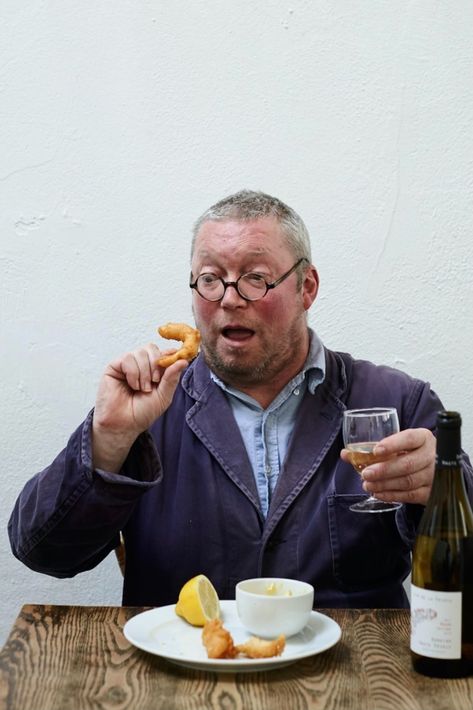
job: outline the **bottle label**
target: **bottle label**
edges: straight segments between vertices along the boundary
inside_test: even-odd
[[[462,457],[460,453],[458,453],[455,459],[449,459],[443,458],[437,451],[435,460],[436,466],[442,468],[457,468],[462,466]]]
[[[434,590],[427,590],[411,584],[411,651],[423,656],[440,659],[461,659],[462,592],[442,592]]]

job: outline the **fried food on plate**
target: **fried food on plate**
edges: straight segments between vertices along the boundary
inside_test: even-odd
[[[202,640],[207,652],[208,658],[234,658],[240,654],[256,659],[261,658],[268,658],[281,655],[285,647],[285,636],[282,635],[275,639],[269,640],[264,640],[257,637],[252,637],[243,644],[235,646],[231,635],[229,631],[223,627],[221,620],[216,619],[206,623],[202,633]]]
[[[235,658],[237,652],[230,632],[223,627],[222,622],[218,619],[214,619],[205,624],[202,634],[202,640],[207,652],[208,657],[216,659],[231,658]]]
[[[190,361],[195,358],[198,352],[200,341],[200,331],[184,323],[166,323],[168,324],[158,327],[159,334],[166,339],[179,340],[183,342],[182,347],[172,354],[162,357],[157,360],[158,365],[165,368],[169,366],[181,358]]]
[[[237,652],[245,655],[250,658],[268,658],[281,655],[281,654],[285,647],[285,635],[280,635],[277,639],[265,640],[253,636],[244,643],[236,646]]]

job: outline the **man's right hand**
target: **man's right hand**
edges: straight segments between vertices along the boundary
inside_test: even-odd
[[[93,468],[100,468],[112,472],[118,472],[126,458],[131,447],[137,437],[151,425],[154,420],[163,414],[171,402],[182,372],[188,364],[186,360],[179,360],[165,370],[155,363],[164,354],[154,343],[126,354],[108,365],[99,384],[93,419],[92,436]]]

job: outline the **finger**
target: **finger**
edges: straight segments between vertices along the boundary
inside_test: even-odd
[[[180,359],[175,363],[164,369],[162,377],[162,381],[171,383],[175,381],[176,383],[179,381],[181,373],[186,369],[189,363],[186,359]]]
[[[152,374],[154,366],[153,360],[154,356],[154,348],[152,344],[149,345],[136,351],[133,353],[138,364],[140,388],[142,392],[152,392]]]
[[[396,478],[411,477],[421,471],[425,472],[430,482],[433,476],[435,460],[435,440],[432,435],[433,442],[428,438],[424,439],[424,443],[419,448],[408,450],[393,456],[387,460],[373,464],[367,467],[362,473],[364,480],[369,481],[376,481],[387,480]]]
[[[129,387],[136,391],[140,390],[140,383],[139,366],[134,353],[126,353],[119,362],[117,368],[123,375]]]
[[[175,348],[170,348],[161,351],[158,358],[155,363],[155,365],[159,370],[160,374],[171,364],[179,359],[183,359],[180,356],[180,352]]]
[[[122,359],[121,368],[128,384],[135,391],[152,392],[152,378],[153,362],[155,355],[156,346],[152,344],[126,354]]]
[[[427,486],[431,485],[430,469],[426,467],[412,474],[389,478],[385,478],[374,481],[365,479],[364,472],[362,473],[363,483],[363,487],[366,491],[376,494],[382,492],[395,490],[410,491]]]
[[[157,364],[157,360],[161,357],[162,352],[155,343],[149,343],[140,353],[144,359],[140,360],[141,367],[140,371],[141,375],[141,380],[144,386],[144,391],[149,392],[153,389],[153,385],[159,383],[161,376],[161,369]]]
[[[170,349],[162,350],[155,346],[150,351],[151,373],[151,380],[154,385],[160,382],[164,369],[158,363],[162,357],[175,352],[175,349]]]
[[[381,440],[375,447],[373,453],[378,456],[389,457],[407,451],[418,449],[424,445],[429,441],[435,442],[434,436],[430,430],[423,428],[417,428],[413,429],[407,429],[392,435]]]
[[[408,478],[413,476],[420,471],[427,470],[431,462],[431,457],[427,451],[419,450],[418,452],[401,454],[388,460],[372,464],[362,471],[362,476],[365,481],[373,482],[384,481],[406,477]]]
[[[161,399],[162,405],[165,409],[169,405],[173,397],[182,373],[188,366],[188,361],[181,359],[164,370],[164,372],[161,376],[158,388],[158,393]]]
[[[430,495],[431,487],[429,486],[424,486],[411,490],[401,490],[395,489],[377,492],[372,494],[379,500],[387,502],[394,502],[392,501],[408,504],[418,504],[425,505],[427,502]]]

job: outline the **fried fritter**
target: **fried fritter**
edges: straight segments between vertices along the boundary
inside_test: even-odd
[[[159,334],[166,339],[181,340],[183,343],[182,347],[172,354],[161,357],[157,361],[158,365],[165,368],[169,366],[181,358],[190,361],[195,358],[198,352],[200,341],[200,333],[198,329],[195,329],[184,323],[168,323],[158,328]]]
[[[275,639],[267,640],[252,636],[244,643],[236,646],[237,652],[245,655],[250,658],[268,658],[281,655],[285,647],[285,636],[282,635]]]
[[[208,658],[221,659],[226,658],[230,659],[235,657],[240,654],[253,659],[269,658],[281,655],[285,647],[285,636],[282,635],[275,639],[265,640],[254,636],[247,640],[245,643],[235,646],[231,635],[229,631],[223,627],[221,620],[213,620],[206,623],[203,629],[202,636],[202,640],[207,652]]]
[[[224,628],[220,620],[216,619],[208,622],[204,625],[202,636],[203,643],[206,648],[208,657],[216,659],[227,658],[235,658],[237,652],[230,632]]]

